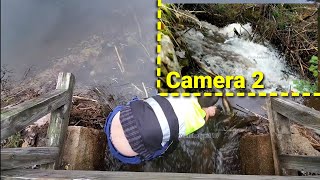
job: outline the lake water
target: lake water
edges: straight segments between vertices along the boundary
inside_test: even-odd
[[[11,78],[18,83],[26,76],[39,80],[36,86],[49,80],[55,80],[59,71],[75,73],[78,87],[102,85],[107,86],[111,84],[124,93],[131,92],[140,96],[145,96],[145,91],[155,95],[154,83],[156,79],[155,74],[155,58],[156,12],[155,3],[147,0],[133,1],[116,0],[111,1],[99,0],[72,0],[68,1],[60,0],[12,0],[8,1],[1,1],[1,61],[1,65],[12,71]],[[127,87],[123,88],[125,83]]]
[[[55,81],[58,72],[62,71],[75,73],[78,89],[90,87],[102,86],[106,88],[113,87],[113,91],[121,94],[125,94],[129,97],[134,95],[143,96],[156,94],[154,84],[156,79],[155,72],[155,51],[156,43],[155,39],[156,31],[156,1],[144,0],[135,1],[123,0],[10,0],[2,0],[1,5],[1,66],[6,65],[7,69],[12,70],[11,77],[14,83],[19,83],[25,78],[34,78],[38,83],[24,83],[25,86],[39,86],[48,81]],[[168,157],[139,167],[127,167],[116,162],[109,160],[107,170],[153,171],[172,172],[221,173],[239,173],[239,160],[237,156],[239,138],[237,130],[224,132],[219,124],[211,123],[198,132],[199,136],[182,139],[181,143],[175,153]],[[239,105],[261,115],[265,116],[266,112],[264,108],[265,98],[239,98],[235,97],[230,99],[232,105],[236,107]],[[257,118],[250,114],[237,113],[236,120],[240,121],[250,118]],[[195,1],[181,0],[169,1],[162,2],[237,2],[235,1]],[[289,0],[285,2],[300,3],[305,1]],[[209,133],[214,134],[217,138],[205,137]],[[310,105],[319,103],[312,101],[307,101]],[[260,2],[277,2],[275,1],[255,1]],[[221,117],[222,121],[227,117]]]

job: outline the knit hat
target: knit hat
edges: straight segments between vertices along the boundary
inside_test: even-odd
[[[137,126],[131,109],[130,106],[125,106],[120,112],[120,122],[122,126],[124,133],[130,145],[133,150],[134,151],[139,154],[142,158],[147,159],[153,155],[146,149],[141,135]]]

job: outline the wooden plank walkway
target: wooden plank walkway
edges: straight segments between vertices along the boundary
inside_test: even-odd
[[[233,175],[211,174],[204,174],[182,173],[170,173],[148,172],[123,172],[101,171],[79,171],[75,170],[71,171],[63,170],[24,170],[21,169],[17,170],[2,171],[1,175],[1,179],[49,179],[118,179],[116,180],[127,179],[134,180],[136,179],[141,180],[145,179],[152,180],[172,179],[176,180],[189,179],[204,179],[227,180],[251,180],[255,179],[264,180],[301,180],[305,179],[312,180],[316,180],[320,179],[320,176],[267,176],[245,175]]]

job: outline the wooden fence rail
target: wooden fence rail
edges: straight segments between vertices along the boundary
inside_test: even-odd
[[[303,170],[312,172],[316,173],[320,173],[320,157],[318,156],[307,156],[289,155],[280,155],[279,158],[279,160],[282,166],[282,168],[290,169]]]
[[[35,165],[37,165],[51,163],[55,162],[59,152],[59,148],[57,147],[31,147],[27,148],[4,148],[1,152],[1,170],[16,168],[20,168],[29,167]]]
[[[33,99],[12,107],[5,108],[1,110],[1,141],[22,130],[37,120],[51,112],[51,117],[47,137],[47,147],[12,148],[5,148],[1,149],[1,169],[9,169],[32,166],[38,164],[38,165],[50,163],[53,163],[52,168],[57,168],[61,158],[60,156],[60,152],[63,146],[64,139],[69,121],[70,109],[72,101],[72,97],[75,80],[74,76],[70,73],[59,73],[56,90],[37,98]]]
[[[293,155],[292,143],[290,125],[290,120],[297,123],[310,128],[314,130],[318,133],[320,132],[320,112],[287,99],[273,98],[269,98],[267,103],[268,107],[268,117],[270,121],[269,127],[272,145],[275,170],[276,175],[281,175],[292,174],[286,169],[295,170],[303,170],[307,172],[311,172],[320,173],[320,157],[306,156],[301,156]]]
[[[305,126],[313,129],[318,133],[320,134],[320,112],[305,106],[286,99],[274,98],[272,98],[271,101],[273,110],[289,119]]]
[[[57,168],[61,160],[60,152],[63,147],[64,142],[64,138],[69,121],[70,110],[72,99],[73,88],[75,79],[73,75],[69,73],[60,73],[59,76],[56,90],[48,94],[13,107],[7,108],[1,111],[1,140],[2,140],[21,130],[46,114],[51,113],[51,118],[47,136],[48,140],[47,147],[13,148],[7,148],[1,149],[1,179],[29,179],[55,178],[72,179],[76,178],[97,179],[163,179],[189,179],[193,178],[200,179],[238,179],[313,179],[317,179],[320,177],[304,177],[262,176],[226,175],[204,174],[169,173],[127,172],[84,171],[67,171],[21,169],[15,169],[18,168],[29,167],[38,164],[42,164],[53,163],[47,167]],[[270,129],[275,169],[275,174],[286,174],[286,169],[303,170],[310,172],[320,173],[320,157],[304,156],[300,156],[294,155],[290,145],[291,141],[290,120],[314,129],[316,132],[320,132],[320,112],[291,101],[278,98],[268,98],[268,115],[270,122]]]
[[[206,180],[210,179],[215,180],[307,180],[318,180],[320,177],[310,176],[276,176],[242,175],[218,174],[206,174],[184,173],[173,173],[165,172],[167,173],[155,172],[125,172],[103,171],[97,171],[61,170],[27,170],[14,170],[4,171],[1,175],[1,179],[40,179],[38,180],[47,179],[65,179],[97,179],[106,180],[104,179],[113,180],[111,179],[118,180],[161,180],[165,179],[184,180],[198,179],[199,180]]]
[[[49,113],[53,110],[58,108],[66,104],[68,93],[66,90],[55,90],[55,91],[35,99],[19,104],[19,105],[8,108],[1,112],[1,141],[16,133],[22,130],[37,120]]]

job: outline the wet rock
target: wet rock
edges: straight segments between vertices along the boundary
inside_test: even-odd
[[[181,74],[181,68],[179,64],[178,60],[176,56],[176,53],[174,49],[174,45],[171,40],[169,36],[162,34],[161,47],[160,58],[161,56],[161,66],[160,64],[161,72],[161,76],[160,78],[164,84],[160,89],[161,92],[166,92],[167,90],[165,89],[169,89],[170,92],[184,92],[184,90],[180,87],[176,89],[165,88],[167,83],[166,80],[166,76],[167,76],[169,72],[179,72],[177,73]],[[181,82],[181,80],[173,76],[172,78],[172,82],[174,83],[177,82]]]
[[[272,152],[271,141],[269,134],[264,134],[266,135],[247,135],[243,137],[240,141],[240,152],[241,166],[243,174],[254,175],[274,175],[274,168]]]
[[[65,142],[65,146],[63,150],[63,155],[62,153],[63,158],[62,163],[63,169],[72,170],[103,170],[104,166],[104,156],[106,145],[106,138],[104,132],[102,131],[91,128],[76,126],[69,126],[68,129]]]

